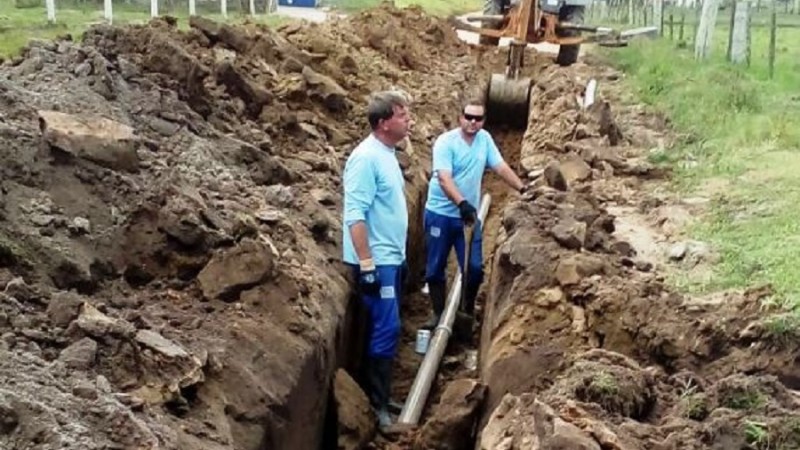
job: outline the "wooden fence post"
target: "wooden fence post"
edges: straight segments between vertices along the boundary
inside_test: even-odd
[[[55,24],[56,22],[55,7],[55,0],[46,0],[46,6],[48,22],[51,24]]]
[[[712,44],[713,33],[715,26],[719,3],[719,0],[704,0],[700,20],[697,31],[695,41],[695,59],[700,60],[706,59],[710,55]]]
[[[674,18],[673,13],[669,13],[669,34],[670,40],[674,40]]]
[[[224,17],[222,18],[227,18],[227,0],[221,0],[221,15]]]
[[[685,11],[681,11],[681,18],[679,26],[679,35],[678,40],[682,42],[684,39],[685,16]]]
[[[770,26],[769,54],[769,77],[770,79],[774,78],[774,72],[776,45],[777,16],[777,0],[773,0],[772,4]]]
[[[634,0],[627,0],[628,12],[628,16],[627,20],[629,25],[633,25],[634,23],[634,6],[633,4]]]
[[[749,64],[748,60],[750,36],[750,4],[748,0],[738,0],[734,2],[734,10],[732,14],[731,32],[730,35],[728,57],[731,62],[738,64],[744,63]]]
[[[190,16],[192,16],[196,15],[196,0],[189,0],[189,12]]]
[[[105,20],[107,20],[109,24],[113,24],[113,9],[112,0],[104,0],[104,16]]]
[[[730,61],[731,59],[731,54],[733,39],[734,28],[737,2],[737,0],[733,0],[731,6],[731,11],[729,23],[729,28],[728,43],[726,53],[726,59]]]
[[[751,59],[752,39],[752,33],[748,31],[747,40],[747,53],[746,57],[747,61],[748,68],[751,64],[752,58]],[[748,14],[747,27],[748,30],[752,30],[752,18],[756,14],[752,13]],[[749,9],[752,10],[752,4]]]
[[[158,15],[158,0],[151,0],[151,7],[150,9],[151,13],[151,17],[157,17]]]
[[[653,0],[653,23],[658,29],[659,36],[663,36],[663,24],[664,26],[663,19],[663,0]]]

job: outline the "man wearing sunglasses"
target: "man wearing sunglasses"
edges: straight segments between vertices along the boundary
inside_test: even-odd
[[[366,392],[377,414],[380,428],[384,430],[393,423],[389,411],[392,368],[400,333],[399,303],[406,256],[408,217],[404,187],[404,178],[395,153],[395,146],[408,135],[412,122],[407,101],[400,92],[386,91],[373,95],[367,107],[368,120],[372,131],[353,151],[347,160],[344,171],[343,244],[344,262],[351,267],[357,280],[362,303],[367,311],[368,331],[367,355],[365,363]]]
[[[465,247],[464,224],[474,224],[473,240],[471,249],[466,289],[462,304],[466,313],[473,317],[475,300],[483,279],[482,260],[482,225],[476,216],[481,193],[481,183],[484,172],[487,167],[493,170],[510,186],[521,193],[525,191],[526,186],[504,160],[492,137],[483,127],[485,116],[485,105],[479,100],[470,100],[464,104],[459,120],[461,126],[448,131],[439,136],[434,143],[432,173],[424,215],[424,224],[427,250],[426,277],[434,315],[425,328],[435,328],[443,313],[446,297],[446,267],[451,248],[455,247],[459,266],[463,266]]]

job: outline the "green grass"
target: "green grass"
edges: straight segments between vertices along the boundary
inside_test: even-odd
[[[747,443],[757,450],[768,449],[770,444],[770,436],[766,424],[752,421],[746,420],[744,426],[744,433]]]
[[[778,301],[789,308],[800,307],[800,218],[797,213],[800,202],[800,117],[800,48],[800,29],[780,29],[777,40],[778,51],[774,79],[769,79],[767,62],[768,32],[762,28],[754,29],[751,67],[734,67],[724,61],[727,45],[727,30],[720,26],[715,32],[715,48],[711,59],[704,63],[694,62],[691,49],[677,49],[676,43],[667,39],[637,42],[626,48],[603,52],[611,61],[629,74],[628,83],[638,99],[666,113],[683,137],[674,147],[651,155],[651,162],[670,165],[675,171],[674,189],[687,196],[703,196],[712,200],[710,212],[685,232],[693,238],[710,242],[721,256],[711,279],[691,282],[686,287],[698,293],[770,283],[776,288]],[[799,20],[796,16],[779,20]]]
[[[56,24],[48,24],[46,10],[42,5],[23,8],[15,8],[13,0],[0,0],[0,56],[7,57],[15,55],[31,39],[53,39],[60,35],[71,34],[76,41],[84,30],[93,24],[104,23],[102,4],[86,3],[82,5],[75,4],[67,7],[58,7],[63,2],[57,2]],[[114,24],[124,24],[145,23],[150,20],[149,5],[135,8],[131,5],[120,4],[115,1],[113,13]],[[228,17],[224,19],[218,11],[203,11],[198,8],[198,13],[213,20],[235,23],[246,20],[247,16],[233,9],[238,3],[229,2]],[[160,15],[170,15],[178,18],[180,27],[185,29],[188,25],[188,7],[180,9],[164,8],[159,11]],[[287,20],[275,15],[261,14],[251,21],[275,25]]]

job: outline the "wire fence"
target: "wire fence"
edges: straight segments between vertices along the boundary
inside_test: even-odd
[[[704,60],[722,56],[729,61],[749,67],[754,66],[759,70],[764,69],[771,79],[775,76],[777,63],[789,70],[800,70],[800,1],[734,1],[706,0],[702,1],[686,0],[665,2],[661,0],[594,1],[587,12],[587,20],[595,24],[615,26],[657,26],[662,38],[676,42],[676,47],[694,50],[696,60]]]

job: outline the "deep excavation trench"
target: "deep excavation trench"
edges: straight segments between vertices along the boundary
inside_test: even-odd
[[[421,291],[424,281],[424,246],[410,245],[417,254],[414,261],[419,263],[417,276],[408,284],[409,290],[403,304],[402,313],[403,328],[393,384],[393,398],[405,400],[413,383],[423,356],[414,352],[417,332],[428,319],[431,312],[429,297]],[[467,339],[451,338],[428,397],[420,422],[420,427],[430,420],[433,413],[431,406],[439,402],[445,386],[454,379],[476,377],[477,371],[468,367],[467,351],[477,351],[480,346],[480,325],[482,321],[484,300],[488,290],[488,283],[484,283],[476,303],[476,331]],[[501,221],[500,213],[507,202],[508,197],[516,195],[495,174],[488,174],[484,181],[484,192],[492,195],[492,205],[486,221],[483,245],[485,274],[487,281],[491,276],[491,262]],[[497,126],[497,129],[487,128],[493,135],[507,162],[516,170],[519,162],[519,146],[524,132]],[[385,449],[412,448],[418,438],[416,430],[387,436],[378,435],[368,448]],[[454,251],[448,265],[448,291],[452,285],[452,280],[458,268]],[[410,236],[410,242],[421,242],[422,236],[415,233]],[[438,442],[425,442],[431,448],[437,448]],[[424,198],[419,207],[424,207]]]
[[[422,214],[433,137],[454,126],[459,96],[484,84],[490,73],[502,70],[505,53],[466,46],[444,20],[385,6],[324,24],[288,24],[275,31],[259,25],[228,26],[197,18],[182,32],[171,17],[132,27],[95,26],[81,38],[34,43],[0,67],[0,447],[14,449],[268,450],[330,448],[501,449],[752,449],[797,448],[800,432],[796,395],[798,343],[765,324],[767,287],[703,298],[676,295],[663,283],[661,249],[645,248],[617,229],[617,223],[646,223],[639,232],[654,234],[675,220],[676,200],[654,190],[665,174],[646,163],[646,152],[672,139],[665,120],[639,106],[618,101],[619,73],[589,59],[566,69],[553,65],[552,57],[528,52],[526,72],[535,79],[531,118],[524,135],[493,128],[505,156],[522,173],[537,173],[533,194],[521,200],[490,174],[484,184],[493,197],[484,239],[486,280],[477,305],[481,325],[472,342],[449,347],[418,429],[389,438],[375,435],[375,420],[357,383],[361,345],[348,273],[340,264],[341,168],[354,143],[365,136],[363,102],[371,91],[397,86],[412,95],[418,122],[409,145],[398,157],[407,183],[411,217],[409,294],[403,306],[403,335],[394,388],[395,399],[404,400],[421,358],[412,351],[415,332],[430,310],[422,293]],[[602,95],[596,105],[582,112],[574,100],[591,77],[600,81]],[[465,369],[465,350],[480,349],[478,370]],[[627,213],[616,221],[609,210]]]
[[[645,151],[672,139],[663,119],[638,106],[620,103],[619,73],[596,63],[565,69],[552,66],[549,57],[531,53],[527,72],[536,81],[527,131],[492,130],[506,158],[519,173],[532,173],[536,189],[523,199],[508,190],[498,178],[488,174],[484,185],[493,198],[484,241],[486,282],[479,298],[480,330],[471,343],[452,343],[444,358],[419,428],[390,441],[379,437],[370,448],[461,449],[733,449],[800,448],[797,344],[771,332],[763,319],[762,299],[771,294],[768,286],[698,298],[672,293],[660,272],[666,264],[666,247],[657,247],[663,229],[674,226],[682,209],[678,200],[656,194],[667,173],[648,164]],[[407,392],[420,359],[411,353],[415,331],[428,315],[427,298],[415,292],[404,309],[404,348],[396,394],[401,399]],[[591,77],[605,87],[597,103],[584,111],[575,100]],[[465,366],[466,349],[479,348],[479,370],[470,372]],[[482,69],[502,67],[502,61],[492,61]],[[628,215],[615,218],[611,210]],[[632,230],[630,223],[644,223]]]

